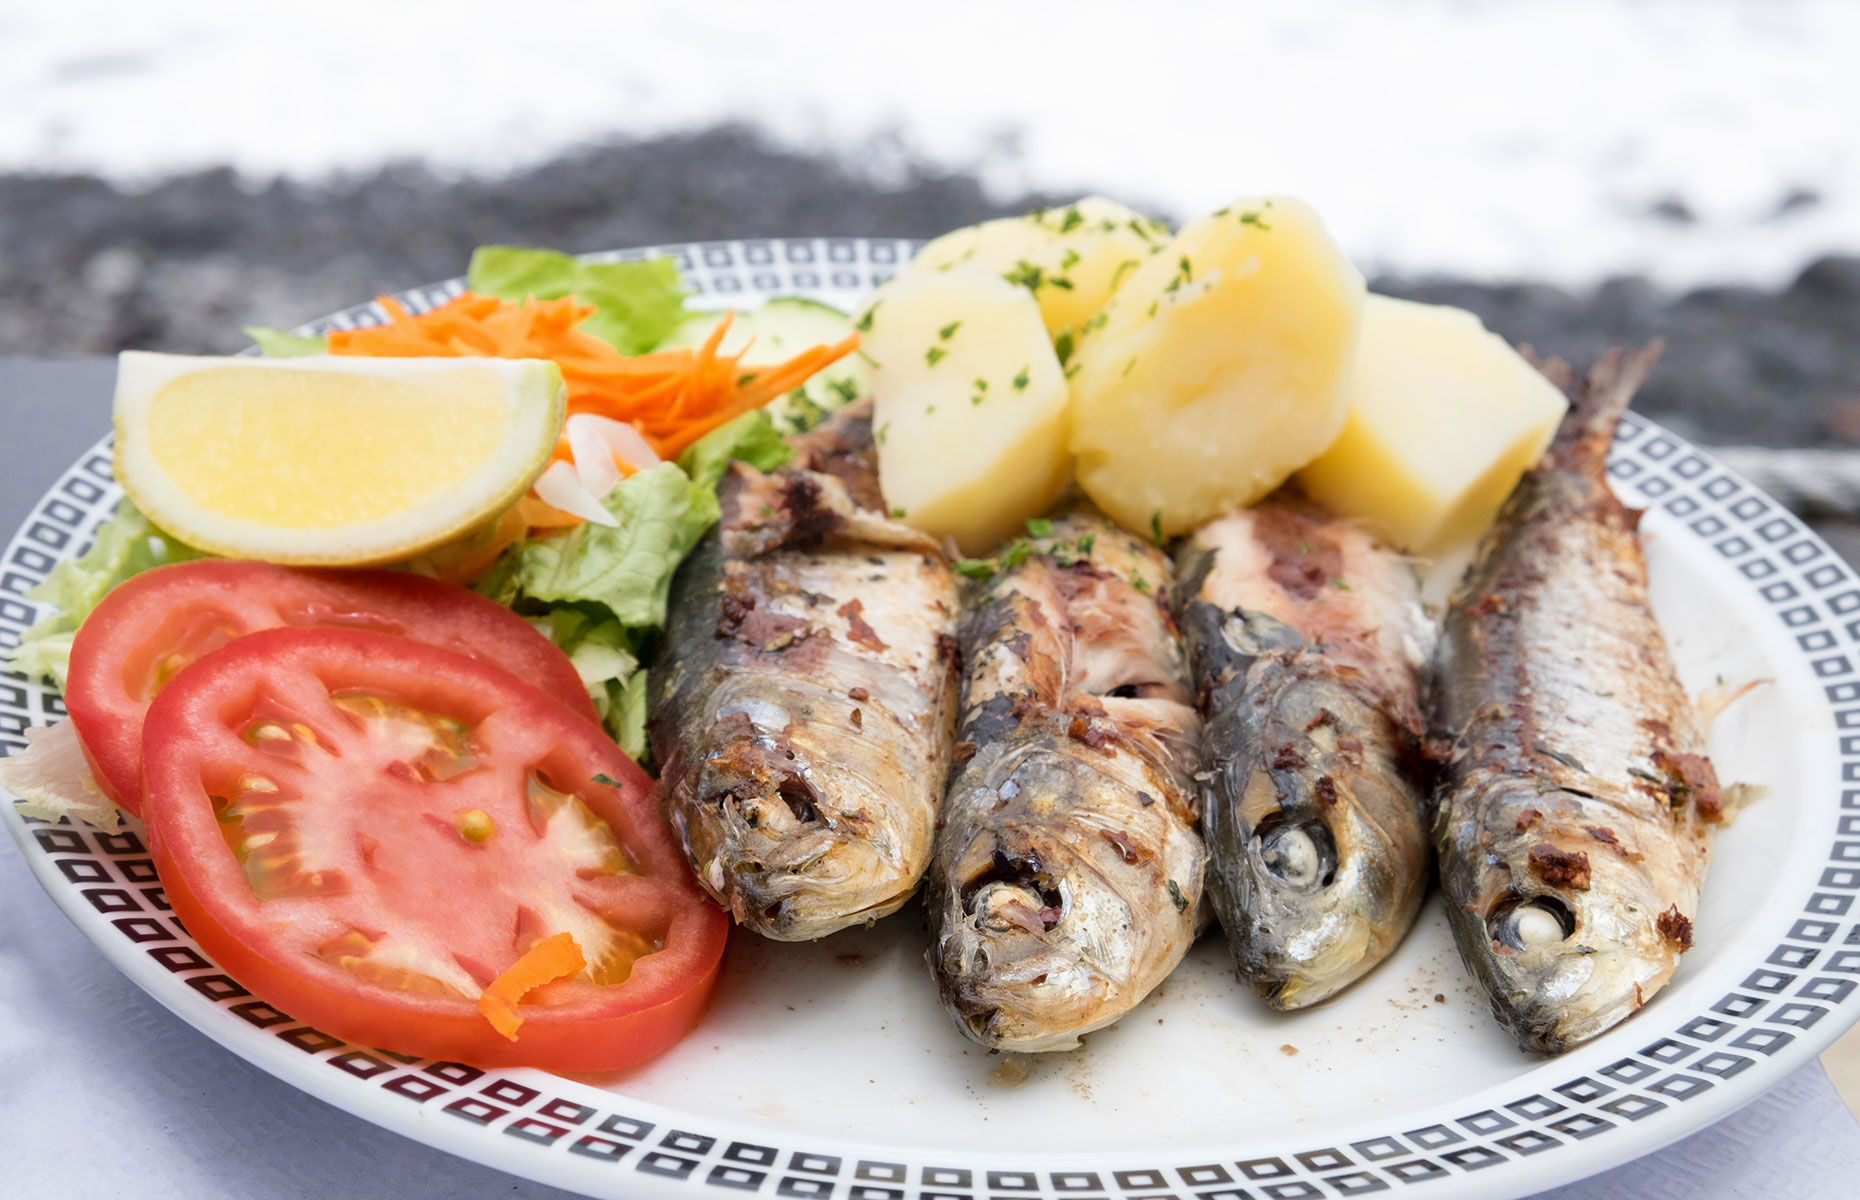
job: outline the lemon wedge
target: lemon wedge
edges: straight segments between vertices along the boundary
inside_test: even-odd
[[[116,477],[136,504],[158,525],[187,543],[218,554],[300,565],[368,564],[409,558],[485,522],[519,498],[545,468],[563,425],[567,397],[557,365],[537,360],[312,356],[281,359],[193,357],[130,351],[120,356],[114,404]]]

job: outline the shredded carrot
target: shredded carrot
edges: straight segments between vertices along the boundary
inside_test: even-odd
[[[584,969],[586,964],[583,954],[570,933],[562,932],[538,942],[493,980],[480,997],[478,1010],[502,1036],[514,1042],[523,1019],[516,1008],[524,995],[542,985],[574,974]]]
[[[632,424],[661,458],[670,459],[710,431],[796,387],[823,368],[857,348],[857,334],[831,346],[816,346],[776,366],[744,370],[741,354],[723,355],[718,350],[731,322],[728,315],[702,346],[631,357],[576,327],[594,311],[569,297],[551,301],[531,299],[521,305],[469,292],[423,315],[413,316],[389,297],[379,299],[389,323],[375,327],[331,331],[328,348],[335,354],[386,356],[481,356],[554,360],[560,368],[568,391],[568,414],[594,413]],[[571,457],[564,438],[554,453],[559,460]]]

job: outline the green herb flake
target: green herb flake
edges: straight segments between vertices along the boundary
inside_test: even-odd
[[[1023,391],[1029,386],[1030,376],[1030,364],[1023,366],[1012,380],[1012,386],[1015,391]]]
[[[1121,377],[1128,377],[1134,369],[1138,361],[1136,356],[1132,356],[1125,365],[1121,373]]]
[[[1110,283],[1110,291],[1115,292],[1120,285],[1123,277],[1128,271],[1133,270],[1141,264],[1135,259],[1125,259],[1120,262],[1115,270]]]
[[[1146,578],[1140,575],[1132,576],[1130,581],[1132,586],[1140,593],[1145,594],[1150,594],[1152,590],[1152,586]]]
[[[1077,206],[1073,205],[1065,209],[1059,230],[1060,234],[1068,233],[1077,228],[1084,223],[1085,219]]]
[[[950,323],[940,328],[938,334],[940,340],[947,341],[951,339],[959,329],[962,323],[961,319]]]
[[[1311,544],[1307,541],[1300,541],[1298,545],[1298,552],[1302,555],[1309,555],[1312,551]]]
[[[1159,301],[1152,301],[1147,312],[1148,318],[1154,318],[1157,314],[1159,307]]]
[[[1169,879],[1166,884],[1173,905],[1178,913],[1185,912],[1188,906],[1187,900],[1181,889],[1175,880]]]
[[[1042,518],[1030,518],[1025,523],[1028,534],[1037,538],[1046,538],[1053,536],[1054,526],[1050,519]]]
[[[999,558],[1000,569],[1012,569],[1025,563],[1032,553],[1032,545],[1024,538],[1017,538]]]
[[[947,356],[947,351],[938,346],[931,346],[926,351],[924,357],[927,365],[933,367],[942,359]]]
[[[855,324],[855,328],[858,332],[865,333],[871,331],[875,314],[879,307],[884,302],[880,300],[864,313]]]
[[[620,787],[621,785],[619,781],[604,773],[597,773],[591,777],[591,782],[611,787]]]
[[[1256,212],[1243,212],[1238,220],[1243,225],[1251,225],[1263,232],[1269,232],[1272,228],[1262,220],[1260,214]]]
[[[1333,585],[1337,590],[1344,591],[1353,591],[1353,587],[1345,580],[1339,578],[1333,580]]]
[[[907,510],[903,507],[895,507],[891,509],[891,516],[895,519],[904,519],[908,515]]]
[[[1023,259],[1016,262],[1014,268],[1004,274],[1003,278],[1009,283],[1036,292],[1045,282],[1043,270],[1038,265]]]
[[[1081,255],[1074,249],[1068,248],[1061,260],[1060,269],[1067,272],[1081,261]]]
[[[1055,353],[1059,363],[1063,366],[1071,359],[1076,347],[1076,341],[1074,331],[1068,326],[1060,331],[1055,337],[1053,343]]]
[[[888,421],[881,425],[876,434],[875,439],[879,445],[884,445],[887,439],[890,422]]]
[[[924,411],[926,416],[932,415],[936,410],[936,406],[933,404],[927,404]]]
[[[961,558],[952,563],[952,569],[963,576],[973,579],[987,579],[994,574],[996,566],[994,559]]]
[[[1150,523],[1152,539],[1155,545],[1159,547],[1164,544],[1164,537],[1162,527],[1162,515],[1159,509],[1151,513]]]
[[[1089,556],[1095,544],[1095,533],[1087,533],[1078,539],[1078,550],[1081,555]]]

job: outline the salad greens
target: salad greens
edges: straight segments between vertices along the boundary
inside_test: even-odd
[[[605,339],[626,355],[642,355],[658,347],[685,319],[684,299],[686,292],[674,261],[663,258],[605,263],[584,262],[561,252],[506,246],[484,246],[474,251],[467,271],[467,286],[473,292],[519,303],[532,296],[545,301],[571,296],[596,310],[577,327],[582,331]]]
[[[583,524],[560,536],[528,540],[508,550],[476,587],[487,596],[526,615],[568,655],[580,673],[610,733],[627,753],[637,758],[644,754],[645,671],[638,666],[649,655],[651,638],[665,623],[667,597],[675,569],[719,516],[716,488],[729,461],[740,458],[765,471],[780,465],[791,453],[765,412],[757,410],[719,428],[688,448],[676,464],[666,463],[623,480],[601,501],[618,525]]]
[[[176,540],[157,528],[127,497],[120,502],[115,514],[98,528],[91,547],[78,559],[59,561],[43,582],[26,593],[27,599],[55,606],[57,612],[28,629],[6,663],[7,669],[33,677],[50,676],[61,690],[65,687],[72,641],[80,624],[110,590],[134,575],[161,565],[210,556]]]
[[[718,485],[733,458],[766,470],[784,463],[792,452],[766,411],[752,411],[689,445],[675,463],[664,463],[623,480],[601,501],[617,525],[582,524],[565,533],[526,539],[507,549],[475,589],[525,616],[569,655],[609,732],[630,756],[645,755],[646,668],[654,637],[664,624],[670,583],[677,567],[719,517]],[[572,296],[596,310],[579,326],[631,356],[652,351],[686,320],[685,290],[674,263],[668,259],[589,264],[553,251],[489,245],[474,252],[467,277],[472,291],[514,301]],[[28,631],[6,666],[65,685],[71,643],[81,622],[109,590],[133,575],[163,564],[208,556],[165,535],[126,498],[81,559],[61,563],[28,598],[56,606],[57,612]],[[255,326],[245,330],[268,358],[325,353],[326,339]]]

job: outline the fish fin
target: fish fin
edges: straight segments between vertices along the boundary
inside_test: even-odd
[[[1607,454],[1620,419],[1663,350],[1663,340],[1657,339],[1632,354],[1614,348],[1596,362],[1578,388],[1564,387],[1570,395],[1571,407],[1562,421],[1546,458],[1559,469],[1603,480]],[[1555,382],[1550,360],[1541,369]],[[1568,368],[1564,366],[1561,373],[1567,376]]]
[[[1703,724],[1708,728],[1714,724],[1719,716],[1736,701],[1760,686],[1774,682],[1768,678],[1758,678],[1739,684],[1720,682],[1706,689],[1695,698],[1694,705]]]
[[[1573,371],[1567,362],[1559,357],[1539,355],[1529,343],[1518,346],[1519,354],[1561,391],[1567,393],[1574,384]]]
[[[1722,823],[1729,824],[1749,805],[1767,798],[1771,790],[1769,785],[1738,782],[1721,789]]]

